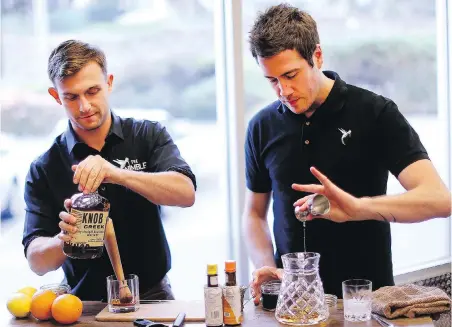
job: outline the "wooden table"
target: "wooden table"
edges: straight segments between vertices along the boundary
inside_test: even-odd
[[[84,327],[99,326],[119,327],[128,326],[133,326],[132,322],[99,322],[95,321],[95,317],[107,304],[99,302],[84,302],[84,308],[82,316],[77,323],[68,326]],[[242,326],[247,327],[258,327],[285,326],[277,322],[274,316],[274,312],[267,312],[249,302],[245,308],[244,316],[245,320]],[[329,320],[316,326],[323,327],[381,327],[375,320],[359,323],[344,321],[343,314],[342,304],[340,300],[336,308],[331,308]],[[63,326],[51,321],[43,322],[38,322],[32,318],[22,319],[8,318],[7,321],[0,321],[0,326],[10,327],[11,326],[37,326],[41,327],[58,326]],[[412,319],[400,319],[392,322],[395,327],[399,326],[434,327],[432,319],[428,317],[423,317]],[[205,326],[205,324],[199,323],[185,323],[186,327]]]

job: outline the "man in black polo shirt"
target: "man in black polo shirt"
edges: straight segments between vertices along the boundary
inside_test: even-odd
[[[256,269],[252,286],[258,302],[260,296],[259,285],[266,280],[281,277],[281,254],[304,251],[303,225],[294,217],[294,206],[306,210],[306,201],[311,193],[325,194],[329,199],[333,207],[327,215],[318,217],[309,216],[306,225],[306,251],[320,253],[320,274],[326,292],[342,297],[341,282],[353,278],[371,279],[374,289],[394,284],[392,267],[390,222],[408,223],[421,221],[436,217],[449,217],[451,208],[450,193],[438,175],[417,135],[391,100],[342,81],[337,73],[322,70],[323,56],[315,21],[307,13],[288,5],[273,6],[258,17],[250,33],[251,52],[279,99],[256,114],[249,123],[245,144],[247,193],[244,217],[244,228],[250,254]],[[398,196],[385,196],[389,170],[408,191]],[[272,192],[273,198],[275,254],[266,217]]]
[[[160,205],[188,207],[194,204],[196,183],[195,177],[179,152],[165,128],[156,122],[120,118],[110,111],[108,100],[113,84],[113,76],[107,73],[107,65],[104,53],[96,47],[79,41],[70,40],[62,43],[51,52],[48,64],[49,77],[54,85],[48,91],[66,111],[69,121],[67,130],[57,137],[49,149],[32,163],[26,181],[25,192],[26,212],[23,242],[26,257],[32,270],[40,276],[62,266],[66,279],[74,294],[85,300],[97,300],[106,299],[106,277],[114,273],[107,254],[96,260],[79,260],[66,257],[62,250],[63,242],[69,241],[75,230],[75,218],[66,211],[71,205],[70,197],[77,192],[89,193],[97,191],[111,202],[110,215],[113,221],[125,274],[138,274],[141,297],[149,299],[174,299],[166,274],[171,268],[170,252],[160,216]]]

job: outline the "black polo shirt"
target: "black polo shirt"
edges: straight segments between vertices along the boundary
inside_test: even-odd
[[[334,72],[324,72],[327,77],[336,81],[326,100],[309,119],[304,115],[294,114],[277,100],[256,114],[249,123],[245,147],[247,187],[253,192],[262,193],[273,191],[274,232],[276,247],[275,257],[277,265],[281,266],[280,255],[293,252],[303,252],[303,224],[295,218],[293,202],[308,194],[292,190],[291,183],[308,184],[320,184],[308,168],[315,166],[340,188],[357,197],[386,195],[388,171],[397,177],[402,170],[415,161],[429,157],[418,136],[391,100],[363,89],[347,84]],[[320,273],[326,292],[342,297],[341,282],[351,278],[364,278],[372,280],[374,289],[394,284],[392,265],[390,224],[379,221],[362,221],[337,223],[324,219],[315,219],[306,223],[306,241],[307,251],[320,253]]]
[[[78,192],[77,185],[73,183],[73,173],[70,166],[78,163],[90,155],[100,155],[105,159],[120,168],[147,172],[177,171],[191,178],[196,187],[195,177],[187,164],[182,158],[177,147],[164,127],[157,122],[139,121],[130,118],[124,119],[112,114],[112,124],[103,149],[99,152],[78,140],[70,124],[65,132],[56,138],[49,150],[39,157],[32,163],[26,180],[25,191],[26,213],[23,240],[25,251],[32,240],[38,236],[52,237],[59,233],[59,212],[64,211],[64,200]],[[135,274],[139,275],[140,292],[145,292],[162,279],[171,267],[171,256],[161,219],[159,206],[123,186],[104,183],[99,188],[98,192],[111,202],[110,216],[113,220],[121,258],[125,274]],[[104,252],[101,258],[83,260],[67,258],[62,266],[68,283],[75,294],[84,300],[95,300],[106,299],[106,276],[114,274],[107,252],[104,247]]]

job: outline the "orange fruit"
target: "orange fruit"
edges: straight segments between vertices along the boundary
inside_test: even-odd
[[[59,323],[64,324],[70,324],[76,322],[80,317],[82,313],[83,307],[83,303],[78,297],[71,294],[64,294],[57,297],[53,303],[51,308],[53,318]]]
[[[51,312],[51,308],[53,303],[57,296],[53,291],[49,290],[38,290],[33,296],[31,302],[31,306],[30,311],[32,315],[36,318],[40,320],[48,320],[52,317]]]

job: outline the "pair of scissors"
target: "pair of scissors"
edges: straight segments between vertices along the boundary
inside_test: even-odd
[[[162,323],[154,322],[150,320],[142,319],[137,319],[132,323],[137,327],[169,327],[169,326]],[[185,317],[185,313],[179,313],[172,325],[174,327],[182,327],[184,323]]]

